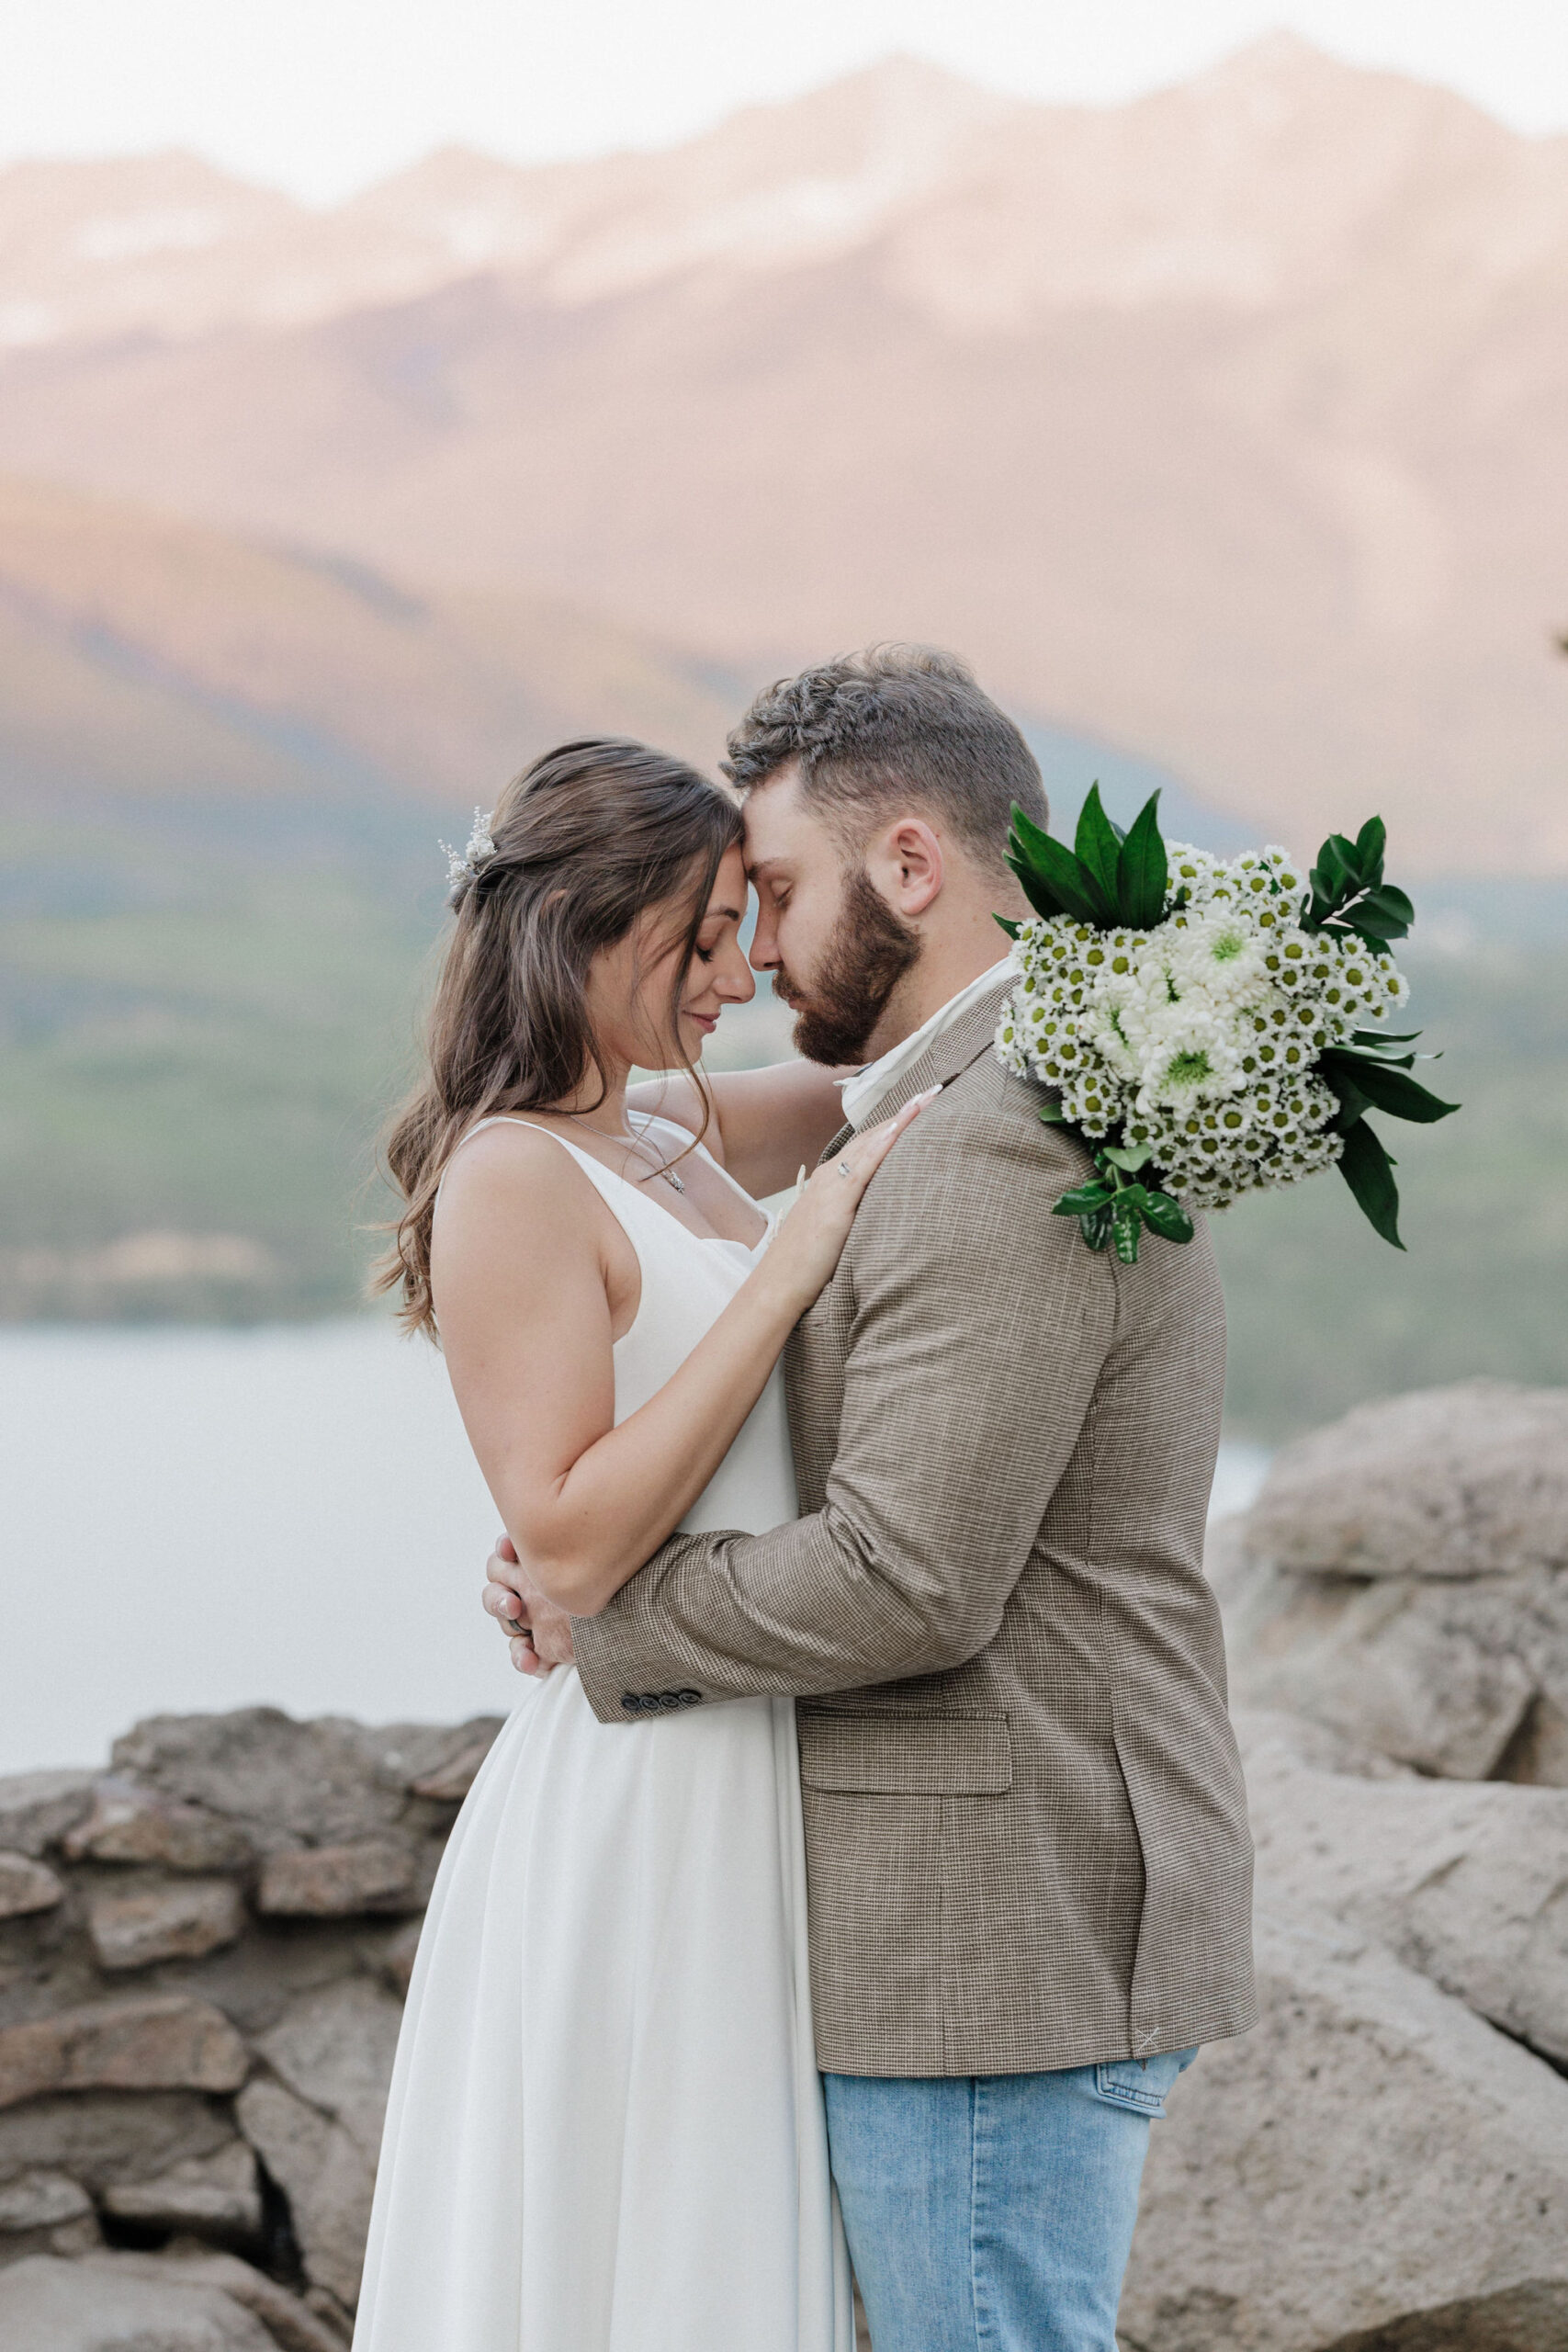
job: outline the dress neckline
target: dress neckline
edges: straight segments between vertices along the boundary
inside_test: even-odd
[[[551,1136],[579,1159],[585,1161],[644,1203],[651,1213],[662,1218],[697,1246],[738,1249],[753,1259],[772,1238],[776,1221],[773,1216],[765,1216],[763,1232],[753,1244],[733,1237],[695,1234],[683,1221],[648,1194],[645,1187],[624,1176],[556,1128],[519,1114],[497,1113],[477,1122],[461,1137],[457,1149],[483,1128],[499,1124],[519,1125]],[[755,1209],[757,1204],[698,1142],[696,1148],[724,1180]],[[639,1120],[644,1130],[650,1125],[673,1125],[652,1114],[628,1112],[628,1118]]]

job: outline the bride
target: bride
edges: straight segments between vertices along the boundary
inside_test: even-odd
[[[400,1287],[404,1321],[441,1340],[468,1436],[503,1521],[549,1597],[579,1616],[598,1611],[676,1528],[767,1530],[797,1510],[778,1360],[789,1332],[834,1270],[862,1193],[919,1102],[809,1180],[782,1227],[755,1205],[816,1159],[841,1118],[830,1075],[805,1065],[700,1080],[694,1068],[724,1008],[755,993],[739,938],[747,892],[738,808],[695,771],[634,743],[592,740],[548,753],[516,780],[454,868],[456,925],[430,1019],[429,1069],[388,1143],[405,1207],[382,1283]],[[684,1691],[649,1694],[642,1721],[602,1728],[570,1667],[530,1687],[488,1755],[449,1841],[419,1947],[393,2076],[355,2342],[357,2352],[850,2352],[851,2290],[832,2195],[808,2008],[803,1851],[793,1702],[765,1697],[689,1710]],[[634,1066],[686,1072],[675,1083],[627,1088]]]

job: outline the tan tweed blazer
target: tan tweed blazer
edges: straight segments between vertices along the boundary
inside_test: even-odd
[[[932,1046],[878,1107],[884,1116],[938,1079],[951,1081],[899,1144],[868,1192],[837,1274],[791,1340],[786,1370],[803,1517],[765,1534],[708,1533],[673,1538],[601,1615],[573,1627],[581,1680],[597,1715],[610,1723],[736,1694],[797,1694],[818,2056],[824,2071],[882,2075],[970,2075],[1055,2069],[1172,2051],[1245,2030],[1255,2019],[1249,1939],[1251,1852],[1217,1609],[1200,1566],[1223,1394],[1224,1306],[1207,1232],[1184,1248],[1145,1235],[1136,1268],[1091,1252],[1051,1204],[1085,1168],[1082,1146],[1038,1121],[1036,1091],[1003,1072],[989,1050],[1001,989]]]

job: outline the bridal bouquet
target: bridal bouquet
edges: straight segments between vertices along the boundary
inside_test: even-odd
[[[1354,841],[1333,835],[1305,876],[1285,851],[1272,846],[1226,861],[1160,838],[1156,793],[1124,835],[1104,813],[1096,786],[1083,808],[1071,853],[1015,808],[1008,857],[1036,915],[1021,924],[998,918],[1012,939],[1017,981],[1002,1011],[995,1048],[1005,1068],[1056,1091],[1039,1115],[1072,1125],[1094,1147],[1094,1177],[1058,1200],[1055,1213],[1077,1217],[1088,1245],[1134,1263],[1143,1229],[1181,1243],[1193,1236],[1188,1208],[1221,1209],[1253,1189],[1288,1184],[1336,1164],[1376,1231],[1400,1249],[1393,1161],[1365,1115],[1371,1110],[1425,1124],[1455,1111],[1410,1077],[1416,1033],[1393,1034],[1386,1024],[1407,1002],[1408,986],[1389,951],[1415,920],[1409,898],[1383,880],[1384,825],[1373,817]]]

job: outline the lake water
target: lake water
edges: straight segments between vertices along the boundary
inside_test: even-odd
[[[344,1713],[367,1721],[446,1720],[508,1708],[519,1689],[499,1635],[477,1606],[482,1566],[499,1521],[468,1452],[439,1356],[370,1318],[256,1330],[20,1329],[0,1331],[0,1772],[101,1761],[113,1737],[144,1714],[275,1703],[297,1714]],[[1242,1508],[1256,1489],[1266,1459],[1255,1447],[1224,1449],[1215,1510]]]

